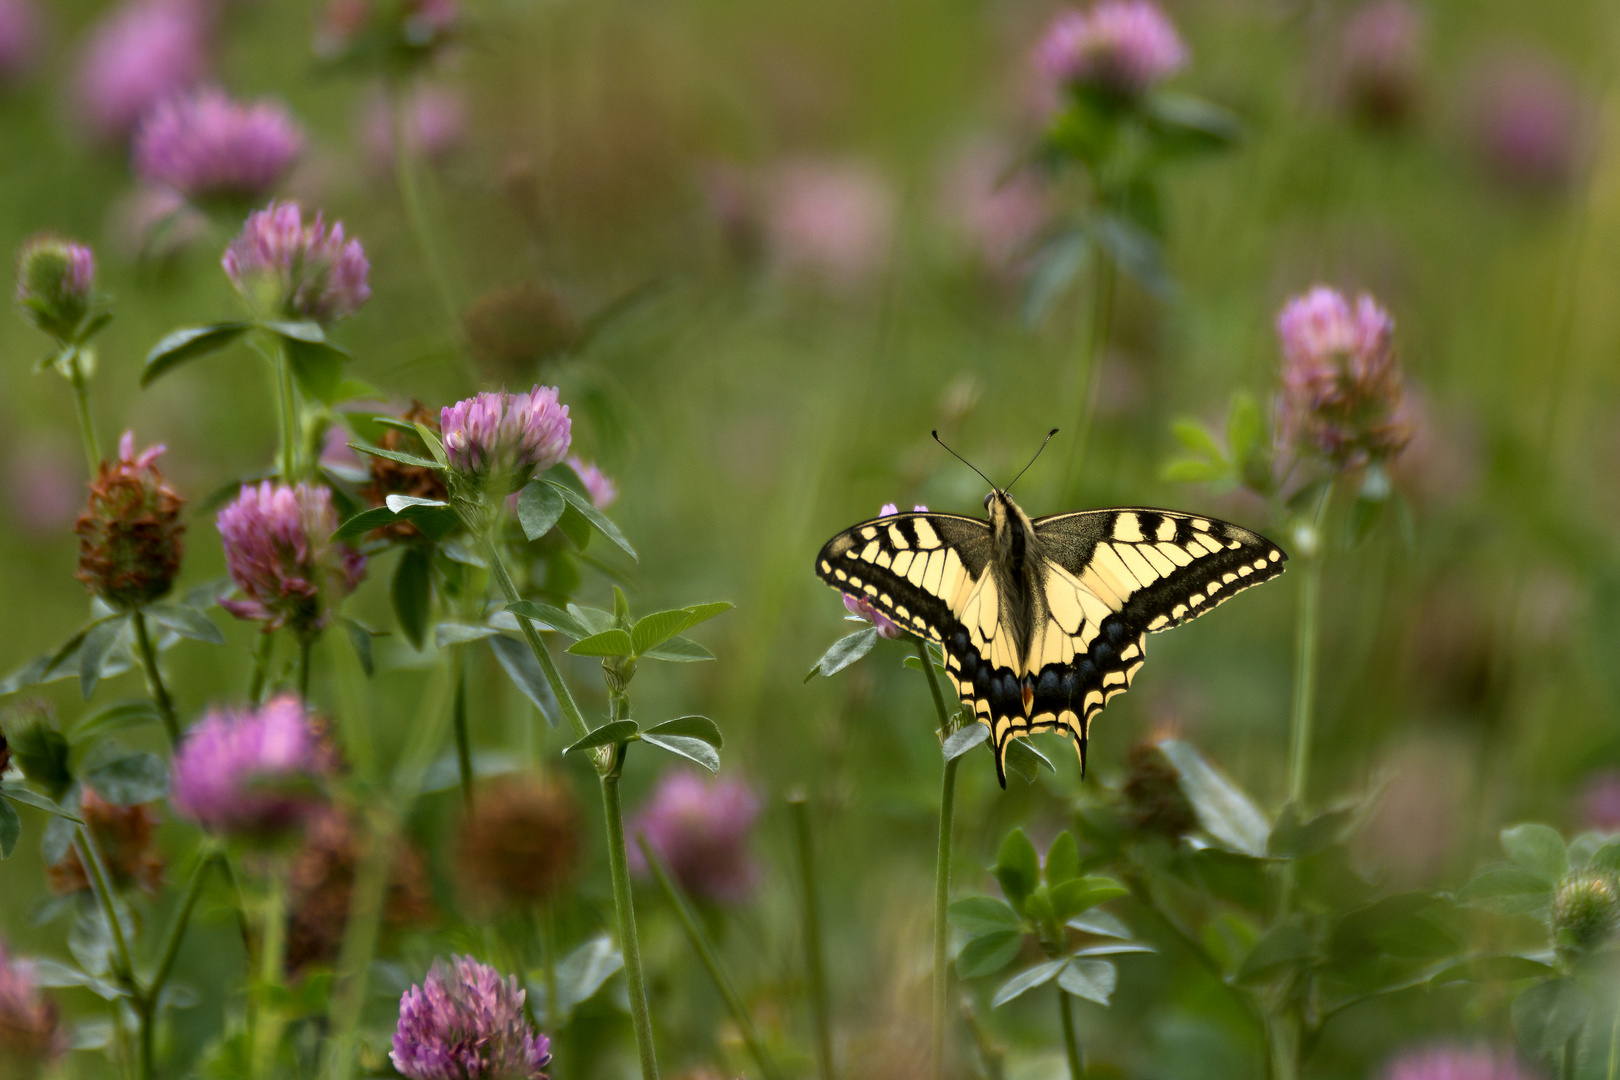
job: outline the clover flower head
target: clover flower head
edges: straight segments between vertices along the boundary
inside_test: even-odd
[[[534,472],[551,468],[566,458],[572,437],[568,407],[560,404],[558,388],[535,385],[528,393],[484,392],[442,409],[440,420],[443,443],[450,467],[456,475],[480,485],[494,477],[513,491],[525,484]]]
[[[784,273],[813,279],[836,289],[853,289],[870,280],[882,267],[888,255],[894,230],[895,200],[891,187],[882,175],[865,163],[802,159],[783,164],[770,174],[766,190],[764,230],[771,257]]]
[[[257,486],[244,485],[237,499],[218,513],[217,526],[223,539],[228,572],[244,598],[220,601],[236,617],[265,622],[266,632],[285,626],[301,637],[317,633],[327,625],[339,600],[354,590],[364,575],[365,556],[348,545],[330,541],[337,524],[329,488],[300,484],[293,486],[265,481]]]
[[[1587,138],[1585,106],[1568,71],[1551,60],[1532,54],[1502,57],[1491,64],[1481,78],[1474,109],[1474,141],[1485,164],[1505,184],[1530,192],[1549,192],[1565,187],[1574,176]]]
[[[748,852],[747,841],[760,809],[759,800],[746,784],[736,779],[704,780],[689,772],[667,772],[639,817],[634,830],[642,835],[681,886],[692,895],[726,904],[746,901],[757,883],[760,871]],[[641,872],[648,870],[637,844],[630,851],[631,866]]]
[[[284,106],[270,101],[236,102],[215,87],[166,100],[148,112],[134,138],[134,169],[141,179],[153,186],[171,189],[194,201],[225,200],[253,202],[267,195],[302,153],[305,135]]]
[[[578,863],[580,840],[579,813],[574,801],[562,785],[509,777],[482,796],[464,822],[459,849],[460,875],[473,901],[523,908],[556,896],[572,878]]]
[[[357,871],[363,856],[363,834],[352,811],[329,805],[319,808],[305,820],[299,847],[288,864],[287,961],[288,972],[296,975],[312,965],[332,966],[337,960],[346,929]],[[427,882],[427,868],[420,852],[406,839],[396,836],[391,845],[389,881],[382,916],[389,928],[419,925],[430,920],[433,910]]]
[[[577,457],[571,456],[565,461],[576,474],[586,489],[593,505],[598,509],[606,509],[617,499],[618,488],[615,482],[594,463],[585,461]]]
[[[438,958],[421,984],[410,988],[402,997],[390,1058],[400,1073],[411,1080],[543,1080],[550,1057],[550,1039],[532,1028],[523,1012],[526,995],[515,976],[503,979],[495,969],[463,955],[446,962]]]
[[[149,896],[155,896],[162,885],[164,861],[155,841],[159,817],[148,804],[123,806],[107,802],[87,786],[82,790],[80,813],[96,840],[109,875],[121,887],[138,887]],[[91,888],[91,882],[76,847],[69,847],[58,861],[46,868],[50,889],[59,896]]]
[[[467,107],[464,98],[453,90],[441,86],[423,85],[412,92],[401,104],[405,149],[411,156],[433,161],[444,157],[464,143],[467,127]],[[395,158],[395,120],[391,103],[386,96],[378,95],[367,107],[363,117],[361,137],[371,164],[380,170],[392,168]]]
[[[1142,95],[1186,65],[1187,51],[1170,19],[1151,0],[1102,0],[1086,11],[1066,10],[1055,17],[1036,46],[1034,60],[1038,72],[1050,82],[1066,86],[1085,86],[1129,98]]]
[[[1425,23],[1421,12],[1408,0],[1373,0],[1353,12],[1345,24],[1339,41],[1339,61],[1347,104],[1358,115],[1375,124],[1396,124],[1411,111],[1421,73]]]
[[[76,336],[93,306],[96,265],[93,253],[88,247],[60,237],[42,234],[24,243],[18,252],[16,299],[25,316],[41,330],[63,343]]]
[[[1402,1054],[1389,1063],[1381,1075],[1381,1080],[1536,1080],[1539,1074],[1522,1065],[1511,1052],[1500,1052],[1485,1047],[1435,1046]]]
[[[73,526],[79,538],[79,565],[75,576],[92,592],[119,608],[131,608],[157,599],[168,593],[181,567],[183,526],[179,516],[184,500],[166,484],[155,460],[166,450],[161,444],[136,453],[133,431],[126,431],[120,441],[117,461],[101,462],[85,508]]]
[[[60,1023],[56,1003],[41,992],[32,964],[12,955],[4,944],[0,942],[0,1076],[22,1080],[34,1077],[67,1050],[69,1043],[67,1032]]]
[[[341,221],[328,227],[319,212],[307,227],[297,202],[274,202],[249,216],[243,229],[226,250],[221,263],[236,288],[255,310],[268,315],[329,325],[355,312],[371,296],[368,284],[369,265],[359,240],[346,238]]]
[[[178,814],[212,832],[252,839],[272,837],[303,822],[323,804],[308,785],[335,772],[336,758],[298,696],[281,695],[256,708],[215,710],[188,730],[171,764],[170,800]]]
[[[1620,885],[1612,873],[1588,869],[1574,872],[1566,876],[1554,891],[1551,912],[1552,924],[1561,948],[1577,954],[1588,952],[1608,941],[1620,926]]]
[[[1286,303],[1276,322],[1284,356],[1280,410],[1284,437],[1297,449],[1321,455],[1338,468],[1349,468],[1390,458],[1404,448],[1413,433],[1405,410],[1400,369],[1393,345],[1394,319],[1371,297],[1363,293],[1353,304],[1339,291],[1320,285]]]
[[[212,28],[209,8],[199,0],[127,0],[98,22],[80,56],[77,74],[77,95],[80,111],[91,128],[103,139],[121,139],[131,133],[148,110],[165,99],[197,84],[206,73]]]

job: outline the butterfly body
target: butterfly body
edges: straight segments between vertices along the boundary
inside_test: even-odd
[[[1193,619],[1241,590],[1281,574],[1287,555],[1259,534],[1215,518],[1148,508],[1118,508],[1029,518],[1006,491],[997,489],[985,499],[988,520],[928,512],[892,514],[859,524],[830,539],[817,556],[816,573],[833,588],[864,599],[903,629],[940,644],[959,698],[991,732],[1003,787],[1006,749],[1014,738],[1060,729],[1075,739],[1084,771],[1089,722],[1113,697],[1127,690],[1144,660],[1146,636]]]

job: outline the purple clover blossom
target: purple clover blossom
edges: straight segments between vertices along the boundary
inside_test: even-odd
[[[338,601],[352,591],[364,576],[365,557],[352,547],[329,540],[338,523],[329,488],[300,484],[294,487],[265,481],[256,487],[243,485],[239,497],[219,513],[216,524],[223,539],[228,571],[245,599],[221,601],[221,605],[239,618],[263,621],[267,632],[285,626],[301,637],[319,632],[329,621]]]
[[[4,944],[0,942],[0,1076],[11,1078],[32,1078],[69,1048],[68,1034],[60,1024],[55,1002],[41,992],[31,963],[11,955]]]
[[[748,837],[760,809],[759,800],[745,783],[732,779],[704,780],[689,772],[667,772],[638,818],[634,831],[642,835],[684,890],[697,897],[723,903],[745,902],[757,883],[760,871],[746,849]],[[629,852],[631,866],[640,874],[648,869],[637,844]]]
[[[783,273],[810,279],[835,289],[855,290],[872,279],[888,259],[895,231],[896,201],[892,186],[882,174],[864,162],[800,159],[780,164],[766,179],[764,233],[772,259]]]
[[[325,327],[353,313],[371,297],[367,279],[370,268],[358,239],[346,239],[341,222],[326,226],[319,212],[306,227],[297,202],[271,202],[265,209],[249,215],[243,229],[224,254],[221,264],[237,289],[256,310],[295,319],[316,321]]]
[[[1396,124],[1411,111],[1421,76],[1425,30],[1423,14],[1408,0],[1373,0],[1352,13],[1344,26],[1339,45],[1339,60],[1347,103],[1356,113],[1372,123]]]
[[[424,85],[413,91],[400,106],[403,110],[404,145],[410,155],[431,161],[443,158],[464,142],[467,125],[467,105],[461,94],[451,88]],[[360,136],[373,166],[381,171],[393,167],[395,159],[393,107],[387,95],[379,94],[371,100],[363,115]]]
[[[589,495],[593,506],[603,511],[617,499],[618,491],[616,483],[594,463],[588,462],[570,455],[565,461],[579,478]]]
[[[1482,76],[1475,109],[1474,140],[1486,165],[1505,183],[1529,191],[1555,191],[1568,183],[1575,174],[1587,135],[1583,103],[1568,71],[1550,60],[1534,55],[1499,57]]]
[[[104,139],[122,139],[133,130],[147,111],[159,102],[197,84],[207,71],[211,32],[209,8],[199,0],[127,0],[98,23],[81,54],[76,81],[79,109],[94,132]]]
[[[34,0],[0,0],[0,83],[14,83],[20,81],[32,71],[40,57],[41,38],[44,34],[43,20]]]
[[[545,471],[565,459],[571,442],[571,423],[567,406],[560,405],[558,388],[537,386],[527,393],[485,392],[442,409],[440,418],[443,443],[451,470],[463,477],[481,482],[494,475],[505,480],[512,490],[522,486],[535,471]]]
[[[171,764],[170,798],[176,812],[211,832],[265,839],[302,822],[322,804],[308,784],[334,773],[337,763],[331,747],[324,741],[300,699],[291,694],[276,697],[256,709],[212,711],[187,732]]]
[[[846,609],[853,615],[870,622],[875,626],[880,636],[890,640],[901,638],[909,633],[875,608],[866,597],[843,593],[843,601]],[[885,503],[880,510],[879,517],[883,518],[899,513],[897,505],[893,503]],[[917,503],[914,507],[914,512],[928,512],[928,506]]]
[[[1043,77],[1059,85],[1085,86],[1132,98],[1142,95],[1186,65],[1187,51],[1172,23],[1155,4],[1145,0],[1102,0],[1088,11],[1068,10],[1055,17],[1038,43],[1034,55],[1035,66]]]
[[[1485,1047],[1469,1048],[1440,1046],[1403,1054],[1388,1064],[1381,1075],[1381,1080],[1538,1080],[1539,1074],[1523,1066],[1511,1052],[1497,1052]]]
[[[265,196],[286,173],[304,149],[304,133],[282,105],[266,101],[236,103],[215,87],[160,103],[143,119],[134,140],[134,166],[141,179],[154,186],[171,189],[196,202],[217,199],[255,201]]]
[[[425,979],[402,995],[390,1059],[402,1075],[412,1080],[545,1080],[544,1068],[550,1062],[550,1039],[532,1028],[524,1013],[526,993],[515,976],[503,979],[495,969],[464,955],[435,961]]]
[[[47,235],[37,237],[25,243],[18,253],[16,299],[27,317],[43,331],[64,342],[74,337],[92,307],[96,266],[93,252],[87,247],[62,238]]]
[[[1400,371],[1393,344],[1394,319],[1371,297],[1362,293],[1353,305],[1342,293],[1320,285],[1286,303],[1276,322],[1283,353],[1281,412],[1283,435],[1297,449],[1320,454],[1341,469],[1392,457],[1410,441],[1411,429],[1404,410]]]

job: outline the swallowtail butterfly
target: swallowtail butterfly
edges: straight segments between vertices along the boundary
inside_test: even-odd
[[[832,588],[865,600],[900,627],[943,646],[947,670],[964,705],[989,729],[997,757],[998,777],[1005,788],[1005,756],[1012,739],[1057,729],[1075,739],[1084,775],[1089,722],[1113,698],[1127,690],[1144,661],[1146,636],[1191,621],[1242,591],[1281,574],[1288,557],[1276,544],[1250,530],[1207,516],[1150,508],[1111,508],[1029,518],[1005,489],[993,486],[985,501],[988,519],[932,512],[895,513],[860,523],[828,540],[816,558],[816,573]]]

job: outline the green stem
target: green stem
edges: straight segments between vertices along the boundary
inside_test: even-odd
[[[332,1080],[349,1080],[353,1076],[358,1029],[367,993],[369,969],[374,955],[386,900],[393,850],[393,819],[380,810],[367,815],[368,842],[357,868],[338,963],[338,980],[331,1012],[333,1035],[328,1046],[327,1076]]]
[[[313,638],[308,634],[299,636],[298,687],[300,699],[307,702],[309,695],[309,688],[311,679]]]
[[[452,285],[422,201],[414,166],[407,143],[406,96],[396,84],[389,87],[389,110],[392,127],[395,175],[407,221],[417,243],[453,335],[460,336],[459,310]]]
[[[1290,729],[1290,755],[1289,798],[1300,821],[1304,819],[1311,750],[1319,627],[1319,599],[1325,543],[1322,533],[1325,514],[1333,489],[1332,483],[1325,486],[1314,513],[1309,541],[1315,550],[1301,552],[1304,563],[1296,634],[1294,688]]]
[[[814,849],[807,798],[802,792],[797,792],[789,797],[793,819],[801,888],[806,972],[810,999],[819,1080],[835,1080],[827,985],[814,860]]]
[[[281,442],[279,455],[281,478],[285,483],[294,484],[299,476],[298,454],[299,448],[297,398],[291,367],[284,344],[277,340],[273,356],[277,374],[277,396],[281,435]]]
[[[1586,1026],[1583,1023],[1567,1040],[1560,1055],[1560,1080],[1575,1080],[1579,1058],[1579,1043]]]
[[[1611,1033],[1608,1054],[1606,1080],[1617,1080],[1620,1076],[1620,999],[1617,999],[1614,1016],[1611,1026]]]
[[[464,646],[454,646],[452,650],[453,709],[452,716],[460,782],[465,812],[472,813],[474,802],[474,777],[466,702],[466,661]]]
[[[258,986],[255,992],[256,1023],[254,1028],[252,1070],[254,1077],[274,1075],[276,1058],[283,1026],[280,1008],[270,1003],[271,988],[281,985],[285,958],[285,867],[273,856],[267,876],[263,911]]]
[[[253,663],[247,695],[250,703],[256,705],[261,703],[268,677],[270,664],[272,658],[275,634],[271,631],[262,631],[254,651]]]
[[[152,1080],[155,1075],[155,1002],[152,997],[140,996],[133,1001],[138,1023],[138,1080]]]
[[[177,745],[180,739],[180,728],[175,707],[163,679],[158,663],[157,655],[151,640],[143,610],[137,606],[132,613],[137,649],[145,675],[149,691],[161,715],[171,748]]]
[[[1102,355],[1110,329],[1116,278],[1116,270],[1111,259],[1099,250],[1095,252],[1096,270],[1092,288],[1092,308],[1087,325],[1084,359],[1084,380],[1075,436],[1064,483],[1065,494],[1078,482],[1088,444],[1095,413],[1096,401],[1102,366]]]
[[[78,421],[90,476],[94,478],[98,473],[102,456],[90,408],[88,382],[83,372],[79,352],[75,348],[69,374],[69,380],[73,391]]]
[[[97,844],[90,830],[83,824],[77,827],[77,844],[81,861],[85,865],[97,900],[107,921],[114,944],[119,976],[132,991],[138,991],[131,955],[116,905],[109,876]]]
[[[520,616],[517,621],[576,738],[584,738],[591,731],[576,702],[563,680],[537,630],[529,620]],[[497,585],[508,604],[518,603],[522,598],[503,560],[498,546],[488,529],[475,530],[479,533],[485,556]]]
[[[958,759],[945,761],[942,777],[935,874],[933,959],[934,963],[931,1038],[931,1075],[934,1080],[941,1080],[945,1072],[945,1049],[949,1007],[948,913],[954,816],[954,793]],[[940,738],[942,742],[952,734],[954,727],[935,673],[931,653],[925,641],[919,637],[913,640],[935,704],[939,722]]]
[[[543,976],[546,993],[546,1030],[550,1031],[555,1039],[561,1030],[561,1013],[556,958],[557,939],[554,907],[550,901],[544,901],[541,906],[540,917],[543,952]]]
[[[192,874],[180,909],[169,929],[157,968],[150,981],[147,994],[155,1002],[171,974],[189,921],[200,898],[201,890],[208,872],[222,856],[210,851],[199,862]]]
[[[600,777],[609,843],[610,868],[621,950],[630,996],[631,1011],[639,1058],[642,1080],[658,1080],[658,1070],[632,900],[619,785],[620,772],[627,744],[620,744],[615,750],[614,767]]]
[[[1066,1055],[1071,1080],[1082,1080],[1085,1070],[1084,1059],[1079,1045],[1074,1022],[1071,997],[1061,986],[1058,990],[1059,1008]]]
[[[637,836],[638,845],[659,886],[674,909],[693,947],[721,996],[740,1032],[746,1047],[767,1080],[780,1080],[781,1074],[766,1051],[743,1001],[721,964],[712,944],[701,927],[685,896],[671,879],[666,868],[645,837]]]
[[[1292,1018],[1281,1009],[1268,1012],[1267,1031],[1270,1067],[1268,1074],[1269,1080],[1298,1080],[1298,1036]]]

